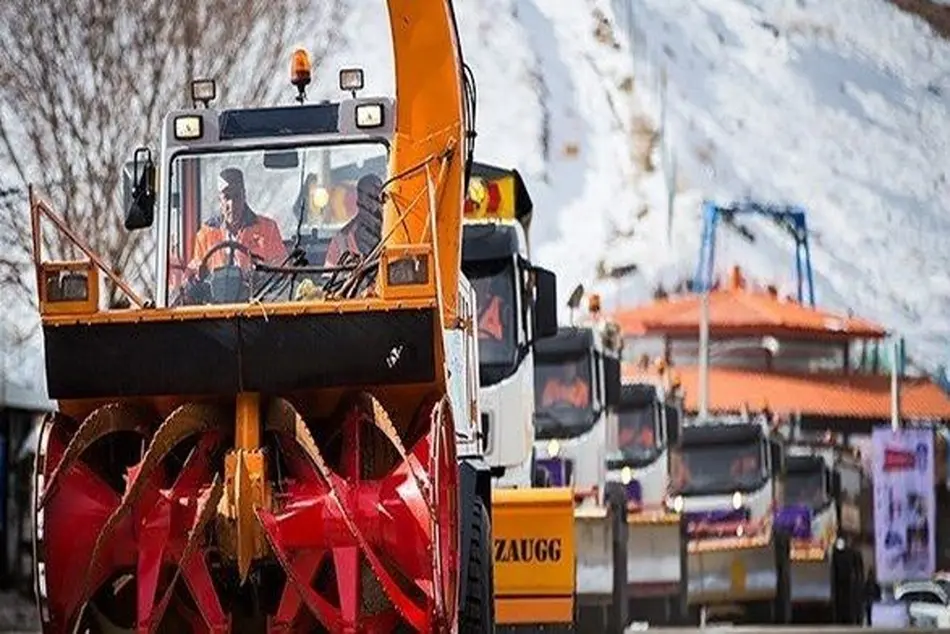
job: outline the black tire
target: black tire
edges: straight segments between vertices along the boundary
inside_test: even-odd
[[[484,503],[480,498],[476,498],[471,518],[472,528],[469,556],[466,593],[459,617],[459,634],[489,634],[495,632],[494,589],[493,578],[493,563],[491,543],[490,517]]]
[[[853,625],[861,625],[867,612],[864,594],[864,585],[863,562],[859,553],[851,548],[833,551],[835,576],[835,620],[836,624]]]
[[[628,573],[627,568],[627,547],[628,537],[626,493],[623,486],[618,482],[607,482],[605,489],[605,502],[608,508],[608,518],[611,523],[613,580],[611,604],[608,610],[607,631],[612,632],[622,632],[628,624],[628,612],[629,594],[627,590]]]
[[[775,598],[772,607],[772,624],[786,625],[792,623],[791,582],[791,539],[789,534],[781,530],[776,530],[773,536],[776,560],[777,585]]]

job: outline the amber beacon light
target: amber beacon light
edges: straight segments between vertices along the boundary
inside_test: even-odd
[[[304,47],[297,47],[294,51],[291,58],[291,81],[293,85],[297,87],[298,91],[297,101],[302,103],[305,97],[305,87],[311,83],[312,73],[312,66],[310,54]]]

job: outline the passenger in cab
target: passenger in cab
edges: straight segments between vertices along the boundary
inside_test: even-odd
[[[621,428],[619,436],[619,443],[622,448],[651,449],[654,447],[656,441],[653,426],[653,420],[649,413],[644,413],[638,412],[635,414],[628,414],[626,417],[622,416],[620,423]]]
[[[357,184],[357,212],[353,217],[331,240],[326,254],[324,266],[330,267],[338,265],[344,253],[349,252],[363,256],[368,255],[377,245],[381,239],[382,217],[382,181],[374,174],[369,174],[360,178]]]
[[[577,408],[583,408],[588,406],[590,401],[589,385],[578,375],[576,363],[571,362],[563,365],[561,371],[561,376],[552,376],[547,381],[542,396],[542,407],[547,407],[559,404],[564,404]]]
[[[277,265],[285,259],[287,254],[277,223],[272,219],[254,212],[247,203],[246,191],[243,172],[236,167],[228,167],[220,173],[218,182],[220,214],[209,219],[199,230],[195,239],[194,256],[187,268],[191,275],[196,274],[206,255],[217,245],[226,241],[235,241],[245,246],[265,263]],[[228,265],[235,265],[248,270],[252,264],[246,252],[227,247],[212,254],[205,265],[209,271]]]

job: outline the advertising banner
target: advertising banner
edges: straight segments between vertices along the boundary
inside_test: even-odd
[[[934,438],[932,429],[902,429],[896,432],[889,428],[875,428],[872,437],[872,471],[874,496],[875,556],[878,581],[886,585],[912,579],[931,578],[935,570],[935,526],[936,520],[934,486]]]

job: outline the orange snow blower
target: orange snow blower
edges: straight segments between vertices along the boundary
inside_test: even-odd
[[[139,148],[126,171],[126,230],[153,228],[155,291],[146,301],[90,248],[39,194],[30,191],[37,287],[45,342],[48,390],[60,407],[43,425],[35,477],[35,586],[44,633],[90,632],[484,632],[493,629],[490,475],[480,456],[475,295],[460,269],[461,220],[473,145],[474,87],[461,56],[451,0],[388,0],[395,63],[396,99],[356,97],[364,82],[362,69],[341,70],[339,87],[353,97],[337,102],[307,103],[311,59],[303,48],[294,52],[290,68],[299,103],[265,108],[213,109],[216,86],[212,79],[192,82],[193,108],[169,112],[163,126],[158,166],[148,148]],[[51,222],[86,259],[49,260],[44,254],[43,226]],[[100,285],[114,284],[129,300],[127,308],[102,307]]]

